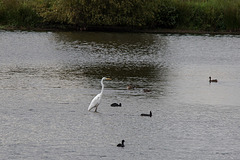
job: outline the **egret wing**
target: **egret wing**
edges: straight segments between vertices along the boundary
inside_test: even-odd
[[[96,107],[100,104],[101,98],[101,94],[99,94],[95,96],[91,102],[88,108],[88,112],[89,111],[92,109]]]

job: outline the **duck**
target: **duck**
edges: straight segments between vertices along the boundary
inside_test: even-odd
[[[122,140],[122,143],[120,143],[116,146],[119,147],[125,147],[124,143],[125,141],[126,140]]]
[[[135,86],[133,85],[128,85],[127,88],[129,90],[131,90],[135,89]]]
[[[151,92],[151,90],[149,89],[143,89],[144,92]]]
[[[112,102],[111,107],[121,107],[121,103],[117,104],[118,103],[113,103]]]
[[[150,110],[150,114],[141,114],[141,116],[147,116],[152,117],[152,112]]]
[[[209,83],[214,82],[218,82],[218,80],[216,79],[211,79],[211,75],[209,78]]]

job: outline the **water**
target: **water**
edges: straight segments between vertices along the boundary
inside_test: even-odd
[[[203,35],[171,35],[149,34],[113,33],[91,33],[62,32],[14,32],[0,31],[0,132],[0,160],[19,159],[29,160],[34,159],[84,159],[88,160],[109,159],[200,159],[205,160],[238,159],[240,155],[240,124],[240,89],[240,63],[240,37],[228,35],[219,36]],[[89,112],[87,108],[91,100],[101,89],[100,81],[103,76],[111,77],[113,81],[105,81],[105,89],[102,102],[98,109],[99,113]],[[218,83],[208,84],[208,76],[218,79]],[[141,117],[140,113],[149,113],[150,109],[153,113],[153,117]],[[123,139],[125,140],[125,148],[119,148],[115,146]],[[136,85],[136,90],[126,90],[128,84]],[[122,107],[110,107],[110,103],[122,103]],[[143,89],[150,89],[152,92],[143,92]]]

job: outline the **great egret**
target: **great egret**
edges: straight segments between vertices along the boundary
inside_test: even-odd
[[[216,79],[211,79],[211,75],[209,78],[209,83],[214,82],[218,82],[218,80]]]
[[[122,140],[122,143],[120,143],[116,146],[119,147],[124,147],[125,146],[124,143],[126,141]]]
[[[150,114],[141,114],[141,116],[147,116],[152,117],[152,112],[150,110]]]
[[[112,80],[109,78],[103,77],[101,80],[101,82],[102,88],[100,93],[93,98],[88,108],[88,112],[89,111],[94,108],[95,108],[95,112],[97,112],[97,108],[99,105],[101,101],[102,96],[104,88],[104,86],[103,81],[106,80]]]

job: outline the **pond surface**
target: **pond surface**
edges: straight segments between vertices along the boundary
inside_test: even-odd
[[[240,155],[240,62],[240,36],[224,35],[174,35],[130,33],[58,32],[16,32],[0,31],[0,156],[0,160],[19,159],[29,160],[36,159],[82,159],[87,160],[112,159],[200,159],[205,160],[238,159]],[[86,110],[92,99],[101,89],[100,79],[105,76],[113,80],[104,82],[105,86],[104,95],[97,113]],[[208,83],[208,76],[218,79],[218,83]],[[124,138],[126,147],[122,148],[115,147]],[[140,117],[141,113],[148,113],[153,112],[153,117]],[[122,107],[111,107],[111,103],[122,103]],[[127,90],[126,86],[131,84],[135,86],[135,90]],[[150,92],[144,92],[144,88],[150,90]]]

